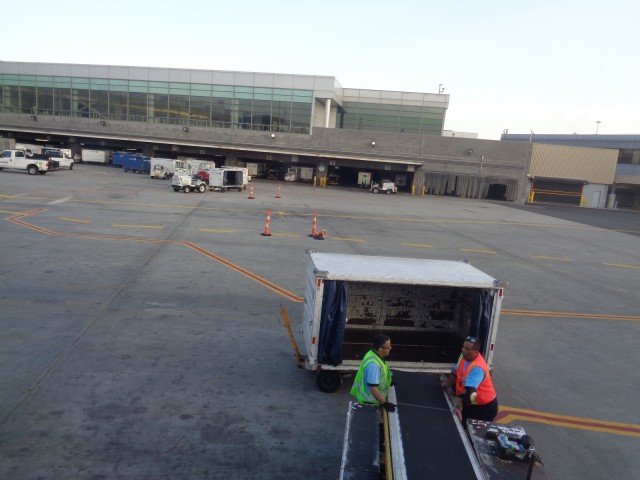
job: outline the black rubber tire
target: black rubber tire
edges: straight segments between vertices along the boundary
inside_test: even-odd
[[[39,171],[38,173],[41,175],[45,175],[47,172],[48,171]]]
[[[191,191],[191,187],[189,186],[184,186],[183,189],[184,193],[190,193]]]
[[[379,189],[376,187],[374,187],[372,191],[375,194],[379,193]]]
[[[38,172],[38,168],[34,165],[29,165],[27,169],[28,173],[31,175],[36,175]]]
[[[178,192],[181,190],[179,188],[173,187],[174,192]]]
[[[69,166],[69,170],[73,170],[74,163],[72,161]]]
[[[205,193],[206,189],[205,185],[199,185],[197,189],[198,192],[201,193]]]
[[[325,393],[333,393],[338,390],[342,383],[342,378],[340,374],[337,370],[320,370],[316,376],[316,385],[319,390]]]

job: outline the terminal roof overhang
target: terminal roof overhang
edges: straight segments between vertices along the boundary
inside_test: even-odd
[[[55,135],[72,137],[145,143],[150,143],[212,149],[229,150],[241,152],[263,153],[268,154],[294,155],[326,159],[363,161],[384,164],[395,164],[421,166],[425,162],[409,159],[404,159],[396,157],[385,157],[381,155],[367,156],[357,153],[351,154],[344,152],[328,151],[295,147],[288,148],[268,147],[261,145],[225,143],[204,143],[196,141],[190,142],[174,139],[167,139],[154,137],[113,135],[98,134],[93,132],[63,131],[46,130],[36,131],[32,128],[27,129],[21,128],[11,128],[12,131],[19,131],[27,133],[46,135]]]

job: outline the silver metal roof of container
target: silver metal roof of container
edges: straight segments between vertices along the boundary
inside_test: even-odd
[[[422,285],[453,286],[476,288],[495,288],[500,284],[497,280],[465,262],[461,261],[430,260],[422,259],[354,255],[311,252],[310,256],[315,266],[315,272],[318,277],[329,280],[343,280],[365,282]]]

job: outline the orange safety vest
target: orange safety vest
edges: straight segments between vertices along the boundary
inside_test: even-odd
[[[496,398],[496,394],[486,362],[479,352],[475,359],[467,364],[466,368],[464,368],[465,359],[461,354],[457,363],[456,380],[456,395],[460,396],[464,393],[465,389],[464,385],[467,377],[472,368],[479,367],[485,372],[485,378],[480,384],[477,389],[477,398],[473,405],[484,405],[490,402]]]

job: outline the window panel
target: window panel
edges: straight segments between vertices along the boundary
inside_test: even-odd
[[[115,91],[110,91],[109,96],[109,114],[111,119],[118,120],[127,120],[127,116],[128,114],[127,110],[128,96],[127,92]],[[111,84],[109,88],[112,88]]]
[[[90,115],[89,89],[73,88],[71,91],[71,108],[73,116],[89,117]]]
[[[19,113],[19,87],[14,85],[5,85],[3,88],[3,111],[13,113]]]
[[[26,86],[20,86],[20,113],[37,113],[36,92],[36,87]]]
[[[211,97],[207,97],[191,96],[190,113],[190,118],[194,120],[203,121],[209,121],[211,112]]]
[[[141,93],[145,93],[145,94],[149,91],[149,87],[148,82],[144,81],[129,81],[129,91],[132,92]],[[146,102],[145,100],[145,104],[146,106]]]
[[[139,92],[129,92],[129,105],[128,110],[129,120],[136,121],[147,121],[148,113],[147,114],[148,100],[148,94]]]
[[[71,88],[60,88],[56,87],[53,89],[54,99],[54,114],[70,115],[72,110],[71,105]]]
[[[38,111],[42,112],[46,112],[52,115],[53,111],[53,87],[48,88],[39,86],[37,89],[37,99]]]
[[[92,79],[91,78],[90,83],[91,90],[104,90],[104,91],[108,90],[108,80],[104,79]]]
[[[92,90],[90,94],[90,102],[91,112],[96,115],[100,117],[107,117],[109,113],[109,108],[108,91]]]
[[[166,123],[168,116],[168,108],[169,96],[161,94],[149,94],[148,109],[148,113],[149,121],[160,123]]]

